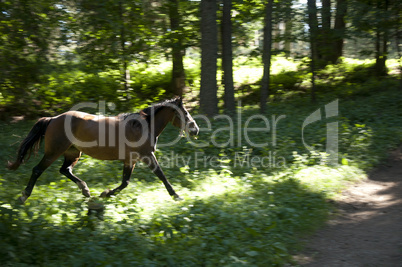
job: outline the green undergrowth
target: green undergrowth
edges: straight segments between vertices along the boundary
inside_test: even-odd
[[[122,163],[96,160],[84,155],[74,170],[75,174],[86,181],[94,197],[85,200],[76,185],[60,174],[61,159],[54,163],[40,178],[31,196],[24,205],[18,205],[16,200],[27,183],[32,167],[39,161],[38,157],[32,158],[15,172],[0,170],[0,258],[3,266],[251,266],[280,266],[290,261],[290,254],[300,248],[300,238],[312,232],[325,222],[333,209],[327,200],[335,196],[349,183],[365,178],[365,172],[383,161],[389,150],[402,142],[401,112],[402,100],[398,89],[384,88],[344,99],[335,92],[319,99],[319,103],[311,104],[307,98],[298,97],[288,101],[271,103],[265,120],[258,116],[258,108],[253,106],[240,107],[232,125],[228,118],[223,116],[212,118],[210,131],[206,122],[197,117],[201,131],[198,140],[182,138],[174,146],[165,144],[177,137],[179,131],[170,125],[162,134],[157,155],[167,177],[184,200],[175,203],[160,182],[142,163],[135,167],[129,187],[116,196],[108,199],[97,198],[104,189],[118,186],[122,169]],[[24,121],[16,123],[0,122],[0,160],[4,163],[14,157],[19,143],[26,135],[34,121]],[[326,154],[327,127],[329,122],[337,122],[339,149],[337,164],[329,161],[330,155]],[[325,105],[338,99],[339,111],[335,118],[325,118]],[[305,126],[303,138],[301,130],[306,118],[319,108],[323,119]],[[105,209],[88,216],[88,206],[99,205]],[[245,134],[244,128],[266,127],[265,131],[250,131]]]

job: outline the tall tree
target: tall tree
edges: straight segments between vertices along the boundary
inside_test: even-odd
[[[283,18],[285,23],[284,40],[284,49],[287,57],[288,56],[289,57],[291,53],[292,34],[293,23],[294,17],[294,11],[292,9],[292,0],[285,2],[285,10],[284,18]]]
[[[214,0],[201,0],[201,76],[200,99],[200,105],[201,111],[209,116],[217,114],[218,112],[217,83],[217,59],[218,47],[217,24],[216,20],[217,16],[217,2]]]
[[[402,35],[402,16],[400,16],[400,15],[402,11],[402,3],[399,2],[394,9],[394,15],[393,15],[395,22],[396,26],[396,30],[394,38],[395,39],[395,43],[397,54],[399,61],[399,80],[400,84],[399,85],[401,91],[402,89],[402,51],[401,47]]]
[[[269,93],[270,83],[271,56],[272,38],[272,30],[273,20],[272,16],[273,12],[273,0],[267,0],[265,5],[264,26],[263,56],[262,56],[264,68],[263,71],[263,76],[261,82],[260,108],[261,113],[264,113],[266,110],[266,104]]]
[[[50,64],[49,61],[54,51],[52,51],[52,44],[60,44],[60,31],[57,30],[62,20],[63,10],[56,7],[56,2],[52,0],[40,0],[35,2],[24,0],[18,0],[14,1],[1,1],[0,24],[0,83],[1,95],[9,105],[10,108],[21,108],[23,111],[27,109],[26,99],[31,93],[30,91],[32,84],[41,82],[41,76]]]
[[[346,27],[345,19],[347,12],[347,0],[337,0],[336,3],[336,11],[334,27],[334,57],[333,61],[335,64],[339,58],[343,56],[344,39],[345,35]]]
[[[322,4],[321,13],[321,25],[320,32],[317,37],[319,38],[318,52],[319,53],[318,58],[321,60],[320,65],[324,66],[330,62],[335,63],[331,61],[334,59],[334,54],[333,39],[331,25],[331,0],[321,0]]]
[[[223,74],[224,96],[224,101],[225,111],[229,113],[234,113],[235,109],[234,89],[233,76],[233,69],[232,38],[232,25],[231,18],[232,4],[232,0],[223,0],[223,5],[222,24],[221,22],[222,30],[222,64]]]
[[[377,4],[376,2],[378,12],[382,19],[378,21],[376,27],[376,44],[375,46],[376,50],[376,54],[375,56],[376,60],[375,67],[377,75],[382,76],[387,75],[387,71],[386,62],[388,54],[389,29],[387,24],[388,20],[387,13],[389,5],[389,0],[381,1],[382,0],[377,0]]]
[[[172,68],[172,76],[171,87],[172,91],[175,95],[182,96],[185,86],[185,73],[184,69],[183,60],[184,49],[182,39],[182,34],[180,25],[179,2],[178,0],[169,0],[169,13],[171,32],[171,42],[173,67]]]
[[[399,19],[402,15],[394,13],[399,9],[400,10],[401,1],[393,0],[361,0],[357,1],[351,1],[352,5],[348,11],[353,27],[350,27],[354,30],[353,35],[359,37],[358,41],[363,40],[367,42],[372,43],[372,47],[366,45],[364,50],[362,52],[367,55],[374,53],[375,60],[376,60],[374,68],[377,76],[383,76],[387,75],[386,61],[388,56],[389,43],[393,41],[392,35],[397,32],[397,30],[400,26]]]
[[[87,70],[95,73],[110,68],[119,69],[122,87],[118,91],[122,97],[126,101],[130,99],[130,93],[129,83],[130,77],[128,67],[129,63],[134,60],[141,61],[146,61],[151,50],[149,47],[150,43],[155,43],[152,36],[154,36],[150,28],[150,20],[154,18],[151,9],[144,10],[147,6],[145,2],[137,0],[103,0],[93,1],[75,0],[76,6],[78,29],[78,33],[77,52],[85,65]]]
[[[312,18],[317,26],[315,30],[316,56],[315,54],[316,60],[315,64],[317,69],[325,67],[328,64],[335,64],[342,55],[343,51],[343,42],[345,35],[345,19],[347,8],[347,0],[336,0],[336,8],[334,11],[333,7],[334,3],[330,0],[321,0],[321,8],[319,9],[315,8],[315,14],[309,14]]]
[[[130,77],[130,73],[128,69],[128,58],[126,45],[128,42],[126,35],[126,16],[125,8],[123,5],[122,1],[119,1],[119,6],[120,28],[120,48],[121,50],[120,57],[122,69],[121,73],[122,77],[122,81],[124,88],[125,93],[126,91],[126,98],[130,100],[130,90],[129,85]]]
[[[311,55],[311,59],[310,64],[312,76],[311,82],[312,82],[311,94],[311,98],[312,102],[315,102],[316,97],[315,96],[315,72],[316,64],[318,59],[317,52],[317,40],[318,24],[317,13],[316,0],[308,0],[307,3],[308,20],[309,28],[310,49]]]
[[[297,21],[295,9],[293,6],[294,2],[293,0],[282,0],[280,1],[274,1],[273,6],[274,27],[273,32],[273,48],[283,50],[286,54],[286,56],[290,56],[291,48],[291,44],[294,40],[294,37],[292,36],[292,32]]]

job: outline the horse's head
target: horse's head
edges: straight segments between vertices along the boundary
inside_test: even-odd
[[[199,132],[199,128],[196,122],[195,121],[186,109],[183,104],[182,99],[183,98],[179,97],[174,100],[175,106],[175,115],[173,119],[172,124],[176,127],[180,128],[191,136],[197,136]]]

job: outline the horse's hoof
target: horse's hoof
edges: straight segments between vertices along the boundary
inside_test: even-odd
[[[82,194],[86,197],[91,197],[90,192],[88,188],[84,189],[82,189]]]
[[[101,193],[100,197],[106,198],[104,197],[110,197],[112,191],[109,189],[107,189]]]
[[[22,193],[22,196],[18,198],[19,205],[20,204],[24,204],[25,202],[28,198],[28,197],[25,192],[24,190]]]
[[[21,198],[20,196],[17,200],[18,204],[24,205],[23,204],[25,203],[26,199],[27,198],[25,198],[21,196]]]
[[[176,193],[174,196],[173,194],[173,199],[176,201],[181,201],[185,200],[178,195]]]
[[[78,187],[82,190],[82,194],[86,197],[91,197],[89,189],[87,186],[87,184],[83,181],[80,183],[78,183]]]

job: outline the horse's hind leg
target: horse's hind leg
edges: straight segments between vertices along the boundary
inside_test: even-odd
[[[25,189],[22,193],[22,195],[19,199],[21,203],[24,203],[28,198],[30,196],[35,185],[37,180],[44,171],[58,158],[58,155],[50,154],[46,154],[46,152],[39,164],[34,167],[32,171],[32,174],[29,181],[27,186]]]
[[[64,175],[77,184],[80,189],[82,190],[82,194],[87,197],[90,197],[90,193],[89,189],[87,185],[84,181],[80,179],[72,173],[72,170],[75,165],[78,161],[81,155],[80,151],[74,147],[70,147],[64,154],[65,159],[63,164],[61,168],[60,169],[60,173]]]
[[[120,185],[116,188],[112,190],[110,190],[108,189],[101,193],[101,197],[109,197],[119,192],[128,186],[128,185],[130,181],[130,177],[135,166],[135,162],[133,163],[127,163],[125,162],[124,164],[122,181]]]

